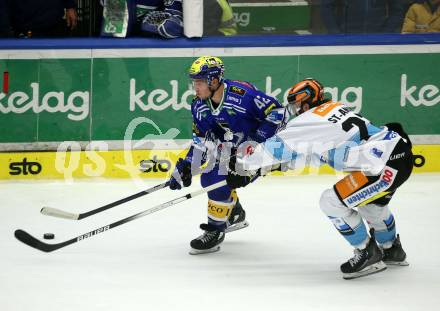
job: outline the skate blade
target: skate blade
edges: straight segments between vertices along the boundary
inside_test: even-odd
[[[409,263],[405,260],[403,261],[389,261],[383,262],[388,266],[409,266]]]
[[[242,229],[243,229],[249,226],[249,223],[246,221],[242,221],[244,222],[237,223],[233,225],[232,225],[225,229],[225,233],[228,233]]]
[[[367,267],[362,270],[358,272],[352,273],[345,273],[343,274],[343,278],[347,280],[352,279],[353,279],[373,274],[386,270],[387,266],[386,265],[383,261],[381,261]]]
[[[218,245],[209,249],[201,250],[196,249],[192,248],[190,249],[189,254],[192,255],[197,255],[211,253],[216,252],[220,250],[220,246]]]

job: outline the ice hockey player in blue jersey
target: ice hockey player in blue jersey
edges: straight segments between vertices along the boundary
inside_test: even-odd
[[[208,142],[214,142],[214,149],[221,151],[222,146],[237,146],[248,141],[261,142],[271,137],[284,122],[285,109],[275,98],[271,97],[256,89],[252,84],[246,82],[228,80],[224,78],[224,64],[220,58],[211,56],[203,56],[194,61],[189,71],[189,77],[192,79],[196,95],[191,108],[193,119],[193,143],[185,158],[179,160],[170,180],[170,188],[174,190],[191,185],[192,174],[203,161],[199,155],[196,160],[200,150],[213,149],[208,147]],[[219,251],[221,242],[225,239],[225,232],[229,232],[246,227],[245,212],[241,205],[235,189],[226,186],[208,192],[208,222],[199,226],[205,233],[190,242],[191,248],[190,254],[196,254]],[[201,177],[201,185],[205,187],[226,179],[228,160],[223,167],[217,156],[213,165],[208,165],[212,169],[202,172]]]
[[[413,158],[411,150],[411,142],[399,123],[390,123],[383,127],[377,127],[367,119],[353,112],[342,104],[323,99],[323,86],[315,79],[306,79],[294,85],[290,90],[287,98],[289,103],[288,108],[295,117],[288,122],[285,128],[276,133],[274,137],[255,147],[254,152],[235,161],[250,175],[234,173],[236,164],[231,161],[231,171],[227,178],[228,185],[235,188],[247,185],[253,175],[259,175],[266,168],[271,168],[278,165],[285,165],[292,169],[307,165],[318,166],[326,162],[336,170],[348,172],[347,176],[322,193],[319,205],[328,217],[338,231],[355,249],[355,256],[340,266],[345,279],[356,278],[385,270],[387,265],[407,265],[406,256],[396,232],[395,219],[389,208],[388,204],[398,188],[409,178],[413,167]],[[366,223],[371,230],[368,234]]]

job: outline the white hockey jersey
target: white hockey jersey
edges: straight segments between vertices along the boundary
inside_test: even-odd
[[[377,175],[382,171],[400,137],[396,132],[390,131],[385,127],[380,128],[373,125],[366,119],[354,113],[342,104],[337,102],[327,102],[296,117],[287,123],[286,127],[264,143],[258,144],[253,153],[239,160],[245,170],[253,170],[272,167],[277,164],[285,164],[291,169],[300,168],[307,165],[316,166],[326,163],[339,171],[362,171],[368,175]]]

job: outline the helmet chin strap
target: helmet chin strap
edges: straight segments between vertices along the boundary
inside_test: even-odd
[[[304,107],[305,104],[307,104],[309,103],[304,102],[306,103],[302,103],[300,109],[298,111],[298,115],[299,115],[305,112]],[[309,105],[309,109],[311,108],[310,103]]]
[[[305,104],[309,104],[309,109],[313,108],[308,102],[304,102],[303,104],[302,102],[299,108],[296,104],[290,104],[290,106],[288,106],[289,111],[292,116],[298,116],[305,112],[304,107]]]
[[[210,87],[211,94],[210,92],[210,97],[208,98],[212,99],[212,98],[217,90],[218,90],[218,88],[215,90],[211,90],[211,89]]]
[[[208,85],[209,87],[210,92],[211,90],[210,98],[209,96],[210,100],[214,95],[216,91],[220,88],[220,81],[216,89],[214,90],[210,89],[213,87],[211,86],[212,80]]]
[[[287,107],[290,114],[291,115],[295,117],[299,115],[299,112],[301,108],[299,108],[294,104],[289,104],[288,107]]]

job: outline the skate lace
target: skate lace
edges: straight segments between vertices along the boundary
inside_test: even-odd
[[[363,252],[361,250],[357,249],[355,249],[354,252],[355,256],[350,259],[349,260],[350,265],[353,266],[357,264],[362,258],[363,256]]]
[[[214,231],[206,231],[203,235],[199,236],[199,238],[198,239],[202,241],[204,243],[205,243],[211,240],[216,237],[216,232]]]

